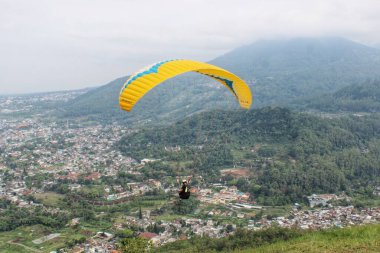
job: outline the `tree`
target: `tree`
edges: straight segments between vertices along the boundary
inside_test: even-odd
[[[186,200],[178,199],[173,202],[173,204],[172,209],[174,213],[179,214],[186,214],[193,213],[197,208],[199,204],[199,200],[191,197],[190,198]]]
[[[142,219],[143,218],[141,206],[139,208],[139,219]]]
[[[123,229],[125,230],[120,230],[116,232],[116,236],[120,238],[132,238],[134,233],[131,229]]]
[[[119,249],[124,253],[137,253],[150,252],[151,244],[148,240],[143,238],[136,237],[134,238],[126,238],[121,240],[119,244]]]

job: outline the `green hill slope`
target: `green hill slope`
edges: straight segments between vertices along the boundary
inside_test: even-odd
[[[237,109],[239,107],[233,96],[218,83],[203,77],[196,74],[189,73],[189,74],[169,80],[147,93],[141,101],[139,101],[131,112],[127,113],[119,108],[118,101],[119,91],[127,77],[117,79],[104,86],[78,97],[74,100],[69,102],[62,108],[64,111],[63,116],[70,117],[85,117],[102,122],[122,121],[129,123],[138,124],[151,122],[164,124],[168,122],[173,122],[198,112],[204,111],[211,108],[233,108]]]
[[[296,98],[333,92],[349,84],[362,82],[368,78],[380,78],[380,50],[339,38],[324,38],[320,39],[305,38],[299,39],[272,41],[260,41],[244,47],[238,48],[210,62],[225,68],[243,77],[251,87],[254,95],[254,107],[269,105],[284,105]],[[99,121],[122,120],[131,123],[143,121],[161,123],[172,122],[198,112],[211,109],[233,109],[239,107],[232,96],[216,82],[196,74],[190,74],[174,78],[150,91],[136,106],[132,112],[127,114],[119,110],[117,97],[120,89],[126,77],[120,78],[106,85],[81,96],[63,106],[65,116],[81,116],[90,117]]]
[[[311,98],[312,99],[303,99],[299,101],[295,101],[296,107],[309,110],[311,109],[316,110],[328,112],[380,112],[380,83],[379,79],[374,81],[368,81],[358,85],[351,85],[343,88],[337,91],[332,94],[327,94]]]
[[[380,252],[380,225],[366,225],[368,226],[351,227],[353,228],[335,229],[308,233],[298,238],[277,242],[273,244],[251,249],[234,251],[236,252],[245,253],[255,252],[260,253],[296,253],[301,252],[318,253],[322,252],[327,253],[345,253],[349,252],[358,253]]]
[[[248,181],[234,182],[242,192],[250,192],[261,205],[280,205],[303,201],[305,196],[315,193],[334,193],[342,191],[351,192],[360,188],[364,192],[372,192],[370,187],[379,184],[380,168],[380,117],[376,114],[366,117],[346,117],[330,119],[294,112],[281,108],[262,108],[245,112],[240,110],[230,111],[214,111],[197,114],[173,125],[142,130],[137,133],[122,138],[117,147],[127,155],[138,159],[147,158],[160,158],[164,162],[178,163],[180,161],[188,161],[184,171],[196,171],[206,176],[208,182],[218,182],[221,178],[218,169],[234,166],[250,168],[251,176]],[[156,178],[179,170],[178,166],[170,169],[165,163],[162,167],[153,168]],[[180,146],[181,150],[177,152],[167,152],[164,147],[175,147]],[[227,181],[232,179],[222,178]]]

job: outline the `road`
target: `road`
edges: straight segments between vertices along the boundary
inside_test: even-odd
[[[6,243],[10,244],[20,246],[32,252],[42,253],[40,252],[43,252],[34,248],[29,247],[20,243],[13,242],[12,240],[11,240]]]

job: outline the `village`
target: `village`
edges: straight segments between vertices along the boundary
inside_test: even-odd
[[[113,146],[124,136],[137,131],[118,124],[78,126],[77,122],[64,121],[60,122],[50,121],[42,121],[37,117],[20,117],[16,118],[0,117],[0,199],[8,201],[19,208],[33,209],[37,207],[52,215],[70,215],[70,210],[46,205],[35,196],[51,193],[59,185],[67,187],[65,194],[79,196],[90,205],[104,206],[124,203],[141,198],[155,192],[160,195],[163,207],[173,200],[162,200],[163,196],[176,196],[179,186],[175,177],[155,178],[142,178],[144,166],[159,161],[160,157],[155,159],[147,158],[139,160],[124,155]],[[344,194],[314,194],[307,197],[307,205],[295,203],[284,216],[267,216],[266,210],[272,208],[256,204],[255,197],[247,192],[242,192],[235,186],[220,182],[193,186],[191,190],[194,199],[200,203],[200,207],[191,215],[185,215],[181,218],[161,219],[156,210],[144,209],[140,216],[133,212],[118,216],[111,228],[88,235],[83,242],[77,242],[72,248],[72,252],[111,252],[117,247],[116,232],[135,227],[138,236],[151,241],[153,246],[159,246],[182,239],[198,236],[207,236],[213,238],[225,237],[233,233],[238,227],[254,230],[258,230],[274,226],[305,229],[323,229],[373,223],[380,223],[380,208],[356,208],[350,204],[350,198]],[[6,100],[1,106],[2,116],[18,110],[19,100]],[[40,238],[34,238],[33,243],[38,245],[61,236],[56,232]],[[82,226],[83,217],[73,217],[66,226]],[[107,183],[107,180],[117,180],[120,175],[126,175],[130,177],[125,183]],[[166,152],[178,152],[182,147],[163,147]],[[95,187],[99,190],[95,194],[77,195]],[[48,94],[41,97],[41,101],[58,98]],[[335,205],[334,201],[345,200],[348,204],[344,206]],[[241,169],[238,176],[246,176],[248,169]],[[380,187],[376,187],[373,196],[380,196]],[[20,111],[33,106],[34,101]],[[67,94],[59,99],[66,99],[71,96]],[[233,169],[221,173],[234,173]],[[237,226],[236,221],[241,222]]]

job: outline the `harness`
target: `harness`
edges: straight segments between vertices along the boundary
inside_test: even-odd
[[[188,199],[190,197],[190,193],[189,188],[188,186],[183,187],[182,185],[182,191],[179,192],[179,197],[182,199]]]

